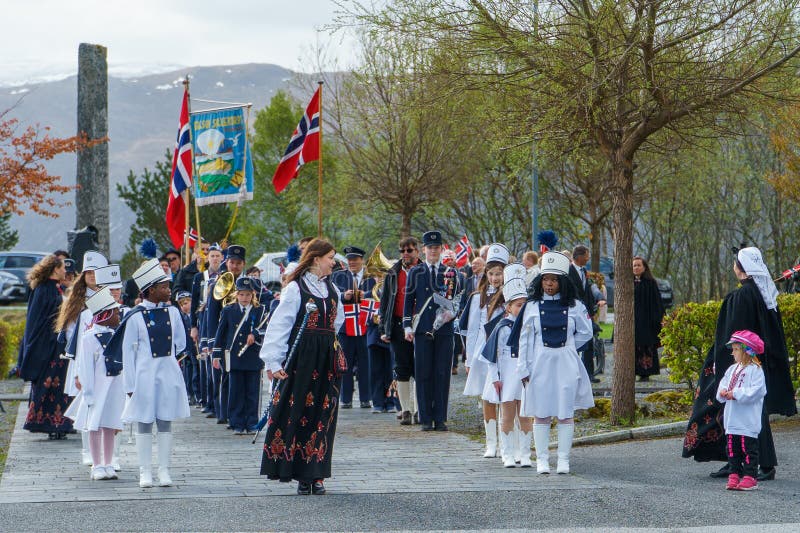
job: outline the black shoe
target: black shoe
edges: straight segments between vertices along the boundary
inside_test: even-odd
[[[733,473],[731,469],[729,464],[725,464],[724,466],[717,471],[708,475],[713,478],[726,478],[732,473]]]
[[[218,419],[216,423],[221,425],[222,424],[228,424],[228,420],[226,419]]]
[[[419,417],[418,413],[414,413],[413,418],[413,424],[419,424]]]
[[[448,426],[443,422],[438,422],[440,423],[436,423],[434,428],[436,432],[437,431],[448,431]]]
[[[593,377],[591,378],[590,379],[591,383],[600,383],[601,380],[598,378]]]
[[[433,425],[430,423],[424,423],[423,425],[422,423],[421,431],[433,431],[434,429]]]
[[[773,480],[775,479],[776,471],[775,467],[768,468],[761,468],[758,473],[757,477],[757,481],[762,481]]]
[[[216,414],[212,411],[206,414],[206,418],[216,418]]]
[[[207,406],[204,406],[201,412],[207,414],[211,413],[213,412],[211,408]]]
[[[312,494],[317,495],[322,495],[326,494],[326,490],[325,488],[322,480],[317,480],[312,483],[311,490],[312,490]]]
[[[641,376],[639,380],[639,382],[648,382],[650,381],[649,376]]]
[[[360,401],[360,408],[370,408],[372,407],[371,402],[367,401],[366,402],[362,401],[361,403]]]
[[[352,403],[341,403],[340,406],[343,409],[351,409],[352,407]]]
[[[410,412],[411,411],[403,411],[401,414],[401,419],[400,424],[405,426],[412,425],[412,416]]]
[[[298,483],[297,494],[300,495],[307,495],[311,494],[311,490],[312,490],[311,484],[307,482],[299,481]]]

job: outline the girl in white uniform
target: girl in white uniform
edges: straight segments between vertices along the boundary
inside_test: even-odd
[[[119,304],[115,301],[108,288],[103,288],[87,300],[87,305],[93,316],[91,327],[83,333],[81,342],[80,359],[78,359],[78,377],[81,384],[82,401],[75,419],[75,427],[89,434],[89,446],[93,462],[91,480],[117,479],[117,475],[113,466],[114,444],[114,434],[122,428],[121,416],[125,403],[125,395],[121,376],[111,376],[107,374],[103,352],[119,322]]]
[[[520,415],[536,417],[533,428],[538,473],[549,473],[549,435],[552,416],[558,418],[558,454],[557,473],[563,474],[569,473],[569,458],[574,430],[574,410],[590,408],[594,405],[590,379],[576,349],[592,338],[592,325],[585,306],[576,299],[576,289],[567,276],[570,262],[566,256],[557,252],[548,252],[542,257],[541,272],[532,285],[533,293],[522,314],[517,320],[509,343],[514,347],[516,334],[518,337],[518,373],[525,385]]]
[[[60,332],[64,332],[66,344],[64,357],[70,360],[68,366],[65,382],[65,393],[74,398],[65,412],[66,417],[73,418],[81,403],[80,384],[76,379],[78,374],[77,361],[81,345],[80,339],[83,333],[90,327],[92,316],[90,312],[85,309],[85,301],[95,293],[99,288],[96,282],[95,273],[97,269],[108,265],[108,260],[99,252],[92,250],[85,252],[83,257],[81,274],[72,285],[68,294],[61,306],[55,328]],[[89,450],[89,438],[87,432],[81,432],[82,442],[81,462],[85,465],[93,464]]]
[[[483,393],[483,400],[501,404],[501,417],[500,440],[501,456],[505,467],[514,467],[517,460],[522,467],[531,467],[531,444],[532,418],[519,416],[519,408],[523,390],[516,359],[511,357],[511,349],[507,344],[513,323],[527,299],[527,290],[525,282],[526,269],[520,264],[513,264],[506,267],[504,271],[505,282],[501,293],[490,303],[490,314],[494,308],[505,308],[505,316],[495,327],[488,339],[480,357],[488,364],[488,374]],[[517,419],[520,432],[515,438],[516,421]]]
[[[488,248],[486,268],[477,289],[470,297],[459,321],[460,334],[465,337],[466,368],[467,374],[464,395],[477,396],[482,394],[486,380],[488,368],[483,359],[478,356],[478,348],[484,346],[486,337],[485,327],[487,323],[502,315],[502,309],[496,309],[492,317],[488,313],[490,300],[503,284],[503,268],[508,263],[509,251],[503,244],[495,243]],[[486,450],[483,457],[495,457],[497,450],[497,404],[483,400],[482,406],[486,440]]]
[[[184,327],[178,309],[170,305],[169,279],[155,258],[147,261],[132,275],[144,298],[142,303],[129,311],[106,352],[107,356],[117,361],[121,352],[125,392],[129,397],[122,415],[123,423],[137,423],[136,442],[140,473],[139,487],[152,487],[152,428],[154,421],[157,426],[158,456],[159,464],[158,473],[160,486],[170,486],[172,482],[169,470],[172,445],[171,421],[189,417],[190,413],[184,380],[175,354],[184,351],[186,341]]]

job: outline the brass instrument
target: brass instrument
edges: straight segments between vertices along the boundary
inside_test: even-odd
[[[388,271],[394,264],[382,253],[381,246],[381,242],[379,242],[365,263],[365,276],[380,278],[375,285],[372,291],[372,296],[376,301],[380,301],[380,296],[385,278]]]
[[[218,277],[213,289],[213,298],[218,301],[220,301],[222,306],[224,307],[233,303],[236,301],[236,290],[234,277],[231,272],[225,272]]]

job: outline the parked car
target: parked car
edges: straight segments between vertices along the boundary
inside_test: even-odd
[[[253,264],[261,270],[261,281],[268,289],[274,292],[280,291],[281,287],[281,275],[288,263],[285,251],[281,252],[275,252],[265,253]],[[335,257],[341,268],[346,268],[347,264],[347,260],[342,255],[337,253]]]
[[[605,256],[600,259],[600,265],[599,270],[605,277],[607,296],[607,303],[608,307],[613,307],[614,303],[614,290],[615,286],[614,275],[614,260]],[[664,308],[668,308],[672,306],[673,302],[673,289],[671,283],[668,279],[656,278],[656,280]]]
[[[6,302],[19,301],[27,301],[28,297],[29,289],[26,278],[27,274],[31,268],[48,254],[47,252],[9,251],[5,252],[0,252],[0,271],[13,276],[20,284],[15,283],[7,277],[0,278],[2,282],[2,288],[0,288],[0,301]]]

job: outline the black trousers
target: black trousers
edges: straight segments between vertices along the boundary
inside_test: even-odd
[[[447,421],[448,400],[452,365],[453,335],[437,334],[432,339],[425,334],[415,335],[414,345],[415,351],[415,376],[418,408],[420,423],[425,424],[433,422],[439,424]]]
[[[346,372],[342,375],[341,390],[341,402],[347,404],[352,403],[354,388],[354,374],[357,378],[358,382],[359,398],[361,402],[367,402],[371,400],[370,385],[370,362],[366,336],[362,336],[354,337],[340,334],[338,338],[346,358],[348,367]]]
[[[415,372],[414,363],[414,344],[405,340],[405,333],[402,324],[402,318],[392,317],[392,324],[390,344],[394,359],[394,373],[397,381],[408,382]]]
[[[228,408],[230,425],[236,430],[245,430],[252,429],[256,426],[259,417],[258,408],[261,370],[232,370],[229,374],[229,395]]]
[[[594,377],[594,358],[593,341],[589,340],[585,345],[581,346],[579,352],[584,365],[590,378]]]
[[[732,472],[742,476],[747,476],[756,477],[758,469],[759,453],[759,446],[758,439],[741,435],[728,434],[726,437],[726,448],[729,460],[729,465]]]

